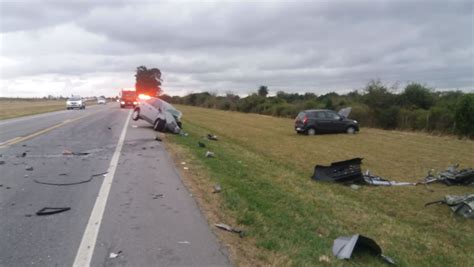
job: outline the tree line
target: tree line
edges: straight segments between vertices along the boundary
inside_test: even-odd
[[[350,118],[358,120],[363,127],[373,127],[387,129],[420,130],[435,133],[441,133],[456,134],[474,138],[474,93],[465,93],[461,91],[436,91],[418,83],[410,83],[398,94],[396,86],[389,87],[377,79],[369,82],[362,91],[355,90],[346,94],[340,94],[333,92],[317,96],[313,93],[287,93],[279,90],[275,96],[268,96],[268,87],[260,86],[256,92],[245,97],[241,97],[230,92],[223,96],[207,92],[189,94],[183,97],[177,96],[161,95],[162,99],[171,103],[189,105],[210,108],[293,118],[302,110],[311,109],[325,109],[338,110],[345,107],[352,106],[352,112]]]

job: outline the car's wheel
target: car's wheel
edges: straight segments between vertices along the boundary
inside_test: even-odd
[[[307,130],[307,134],[310,135],[311,135],[311,136],[316,134],[316,130],[313,128],[311,128]]]
[[[132,114],[132,120],[136,121],[140,119],[140,109],[135,109]]]
[[[349,126],[346,130],[347,133],[350,134],[354,134],[355,132],[355,127],[351,126]]]
[[[161,119],[157,119],[154,124],[153,129],[156,131],[163,131],[165,127],[166,121],[165,121]]]

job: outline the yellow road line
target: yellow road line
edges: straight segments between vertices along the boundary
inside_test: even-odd
[[[4,148],[30,139],[60,127],[73,122],[89,116],[93,115],[98,112],[94,112],[94,113],[81,116],[77,118],[72,119],[68,119],[60,123],[54,125],[45,129],[38,131],[26,136],[22,137],[16,137],[4,142],[0,144],[0,148]]]

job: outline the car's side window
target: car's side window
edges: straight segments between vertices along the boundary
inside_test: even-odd
[[[326,117],[325,112],[316,112],[316,116],[314,116],[318,119],[326,119]]]
[[[339,120],[340,118],[341,117],[337,114],[333,112],[326,112],[328,119],[333,120]]]

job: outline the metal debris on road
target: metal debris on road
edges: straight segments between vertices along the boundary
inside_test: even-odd
[[[132,128],[138,128],[138,126],[136,125],[132,125]]]
[[[109,255],[109,258],[117,258],[122,252],[123,251],[119,251],[116,253],[111,252]]]
[[[215,184],[213,187],[214,189],[212,193],[219,193],[223,190],[222,189],[220,184]]]
[[[234,228],[226,224],[220,223],[219,224],[215,224],[216,227],[223,230],[239,234],[239,235],[241,238],[245,236],[245,232],[244,231],[240,229]]]
[[[214,152],[208,151],[205,153],[205,157],[210,158],[211,158],[215,157],[215,154],[213,153]]]
[[[153,199],[163,198],[164,196],[164,194],[157,194],[153,196]]]
[[[424,207],[434,204],[445,204],[450,207],[454,214],[470,219],[474,219],[474,194],[467,194],[465,195],[446,195],[444,199],[442,200],[426,203]]]
[[[25,152],[24,151],[21,155],[21,157],[26,157],[27,153]]]
[[[35,169],[31,166],[28,166],[24,169],[28,171],[32,171]]]
[[[72,208],[68,207],[58,207],[60,208],[52,207],[46,207],[36,212],[37,217],[38,216],[42,216],[51,215],[64,212],[69,210]]]
[[[342,236],[335,239],[333,245],[332,249],[333,255],[340,259],[350,259],[352,254],[356,251],[361,252],[368,252],[376,256],[378,256],[386,262],[390,264],[396,264],[396,262],[391,258],[382,254],[382,250],[380,246],[373,240],[367,237],[357,234],[350,236]]]
[[[76,185],[86,183],[91,181],[96,177],[101,176],[105,177],[108,172],[102,172],[104,173],[95,174],[91,175],[91,176],[89,179],[77,182],[69,183],[56,183],[40,181],[35,179],[34,182],[40,184],[46,185],[63,186]]]
[[[190,244],[190,242],[188,241],[179,241],[176,243],[183,244]]]
[[[1,162],[0,160],[0,165],[4,165],[5,163],[6,162],[2,160]]]
[[[162,139],[157,135],[155,138],[156,141],[161,142],[162,142]]]
[[[67,155],[82,156],[88,155],[91,153],[85,152],[73,152],[69,150],[65,149],[65,151],[64,149],[62,153],[63,155]]]

